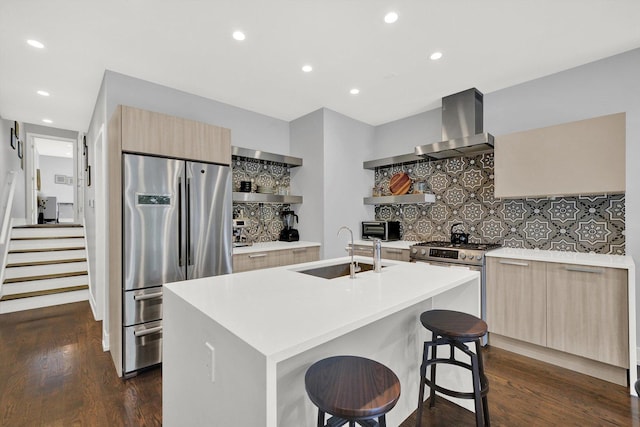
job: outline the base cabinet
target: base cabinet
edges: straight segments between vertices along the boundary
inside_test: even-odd
[[[486,276],[487,322],[491,333],[622,368],[629,368],[629,348],[628,295],[627,270],[622,269],[502,258],[488,258]]]
[[[546,322],[547,310],[547,295],[545,269],[545,263],[541,262],[496,258],[488,258],[486,267],[487,281],[487,321],[491,332],[539,345],[546,346],[547,334]]]
[[[244,254],[233,254],[233,273],[281,266],[301,263],[315,261],[319,260],[319,247],[309,247],[290,249],[263,251]]]
[[[582,266],[578,265],[549,263],[546,270],[547,284],[547,347],[563,351],[617,366],[628,367],[628,344],[627,271],[618,269]]]
[[[410,262],[410,253],[409,249],[392,248],[382,247],[381,252],[381,258],[385,259],[401,261]],[[354,255],[358,256],[373,257],[373,245],[362,245],[354,244]],[[350,243],[348,247],[351,247]]]

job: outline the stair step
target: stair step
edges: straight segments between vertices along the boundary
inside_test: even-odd
[[[45,262],[68,262],[73,259],[76,260],[84,261],[86,257],[86,253],[84,249],[80,248],[81,249],[69,250],[40,251],[10,252],[7,256],[7,267],[12,266],[17,266],[24,263],[31,264],[35,264]]]
[[[80,237],[75,238],[43,239],[11,240],[9,243],[9,252],[26,251],[49,250],[62,249],[66,249],[84,247],[84,238]]]
[[[38,280],[22,281],[11,283],[6,283],[2,285],[2,295],[11,295],[58,289],[75,286],[88,285],[88,274],[79,274],[72,276],[68,276]]]
[[[82,246],[77,247],[71,247],[49,248],[40,248],[32,249],[18,250],[14,250],[8,251],[8,254],[34,254],[42,252],[46,252],[69,251],[83,251],[86,249]]]
[[[46,295],[37,296],[26,298],[18,298],[4,301],[0,301],[0,314],[45,307],[81,301],[87,301],[89,297],[89,293],[88,289],[82,289],[65,292],[58,292]]]
[[[56,224],[40,224],[24,225],[14,226],[13,229],[37,228],[65,228],[63,227],[69,228],[73,227],[74,228],[81,228],[84,226],[81,224],[73,223],[69,223],[61,224],[63,223],[60,223]]]
[[[61,227],[58,226],[54,227],[41,227],[33,228],[35,227],[22,228],[12,227],[11,240],[26,239],[62,238],[73,237],[84,237],[84,229],[81,227]]]
[[[77,262],[58,264],[42,265],[22,267],[13,267],[5,269],[5,278],[4,283],[14,283],[18,281],[39,280],[43,280],[49,278],[70,276],[74,276],[80,274],[87,274],[87,264],[85,260],[84,262]]]
[[[23,298],[28,298],[54,294],[81,290],[88,289],[88,285],[81,285],[79,286],[75,286],[63,288],[51,289],[17,294],[13,294],[3,295],[0,299],[0,301],[5,301],[18,299]]]
[[[30,261],[18,263],[7,264],[7,268],[21,267],[36,266],[49,265],[62,264],[73,263],[86,262],[86,258],[82,257],[83,258],[64,259],[52,260],[34,261]]]

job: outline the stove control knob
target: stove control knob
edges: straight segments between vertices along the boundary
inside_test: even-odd
[[[421,255],[426,255],[426,253],[427,253],[425,249],[422,249],[421,251]]]
[[[413,254],[416,254],[417,253],[417,249],[415,248],[413,248],[412,251]]]
[[[466,254],[463,252],[459,254],[459,258],[463,260],[466,258]]]
[[[476,258],[478,260],[482,260],[483,255],[482,257],[482,255],[477,255]]]

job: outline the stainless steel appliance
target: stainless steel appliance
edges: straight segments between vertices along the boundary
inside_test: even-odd
[[[429,241],[415,244],[410,247],[410,258],[412,262],[425,262],[434,265],[453,267],[461,267],[481,272],[481,315],[482,319],[486,320],[486,288],[485,265],[485,252],[502,246],[498,244],[474,243],[465,243],[455,244],[450,242],[440,241]],[[482,341],[486,343],[486,338]]]
[[[284,227],[279,236],[279,240],[288,242],[299,241],[299,234],[298,230],[293,228],[294,223],[298,221],[298,216],[291,210],[285,210],[280,213],[283,219]]]
[[[491,134],[483,132],[483,94],[474,87],[461,92],[442,98],[442,141],[415,147],[415,155],[433,159],[440,159],[463,156],[474,155],[493,150],[494,138]]]
[[[124,154],[123,207],[123,373],[128,376],[140,369],[160,363],[162,352],[162,285],[166,283],[230,273],[232,269],[232,222],[231,171],[227,166],[148,156]]]
[[[400,240],[400,223],[397,221],[363,221],[361,224],[361,237],[365,240],[370,240],[379,239],[383,241],[391,241]]]

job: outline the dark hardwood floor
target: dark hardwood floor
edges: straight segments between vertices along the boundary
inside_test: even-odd
[[[110,355],[102,350],[101,339],[101,322],[94,321],[88,301],[0,315],[0,426],[158,426],[162,424],[162,387],[160,369],[151,370],[126,381],[117,377]]]
[[[109,354],[101,350],[101,323],[94,321],[88,303],[82,302],[54,307],[0,315],[0,426],[156,426],[162,424],[162,390],[160,369],[151,370],[125,381],[116,376]],[[485,364],[490,383],[489,400],[492,426],[640,426],[640,399],[628,395],[625,388],[495,348],[489,348],[484,352]],[[425,408],[423,412],[423,426],[474,426],[474,418],[472,413],[439,399],[434,409]],[[414,427],[415,413],[402,423],[401,427]]]

